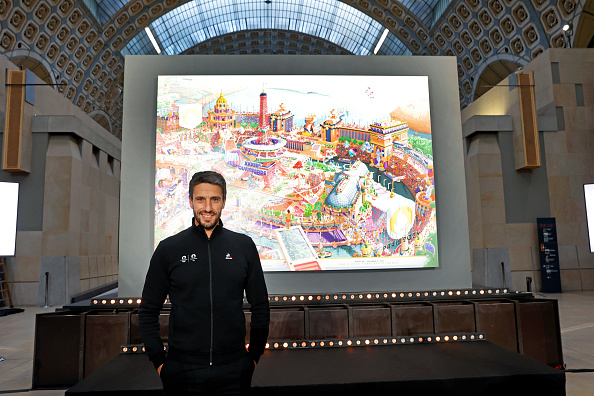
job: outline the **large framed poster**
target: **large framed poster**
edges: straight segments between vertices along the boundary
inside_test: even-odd
[[[158,81],[156,115],[154,245],[191,225],[192,215],[188,200],[188,185],[193,173],[203,170],[215,170],[224,176],[228,184],[227,201],[221,218],[226,227],[249,235],[257,245],[265,271],[345,270],[419,268],[438,268],[436,204],[433,155],[428,80],[425,76],[220,75],[160,75]]]

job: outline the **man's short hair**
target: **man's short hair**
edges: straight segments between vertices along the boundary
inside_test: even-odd
[[[193,199],[193,191],[195,186],[203,183],[207,183],[219,186],[221,188],[223,196],[223,200],[226,200],[226,182],[224,178],[220,173],[213,171],[202,171],[194,174],[189,184],[189,197]]]

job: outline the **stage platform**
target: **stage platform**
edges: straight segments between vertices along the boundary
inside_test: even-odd
[[[486,341],[463,342],[308,349],[267,350],[255,371],[251,395],[281,395],[285,396],[310,394],[341,395],[357,393],[361,395],[379,395],[388,394],[417,395],[434,394],[442,396],[449,395],[516,395],[539,394],[550,396],[565,395],[565,372],[554,369],[542,363]],[[67,391],[65,395],[161,395],[161,381],[145,354],[132,354],[121,354]]]

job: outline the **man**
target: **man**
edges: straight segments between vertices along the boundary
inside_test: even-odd
[[[248,393],[254,368],[264,350],[268,334],[269,316],[268,295],[256,246],[248,236],[225,229],[220,218],[226,199],[226,184],[224,178],[216,172],[207,171],[194,174],[189,185],[190,205],[194,213],[193,226],[159,243],[152,257],[146,278],[139,313],[139,325],[148,356],[161,376],[165,395],[201,395],[206,394],[243,395]],[[169,323],[169,351],[165,353],[159,333],[159,314],[167,294],[172,302]],[[249,350],[245,348],[245,320],[243,309],[244,290],[252,311]]]

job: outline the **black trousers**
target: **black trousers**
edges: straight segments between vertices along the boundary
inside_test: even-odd
[[[163,365],[160,376],[163,384],[164,396],[191,395],[248,395],[250,389],[252,376],[255,368],[255,364],[248,355],[237,360],[221,365],[207,366],[181,362],[169,359]]]

